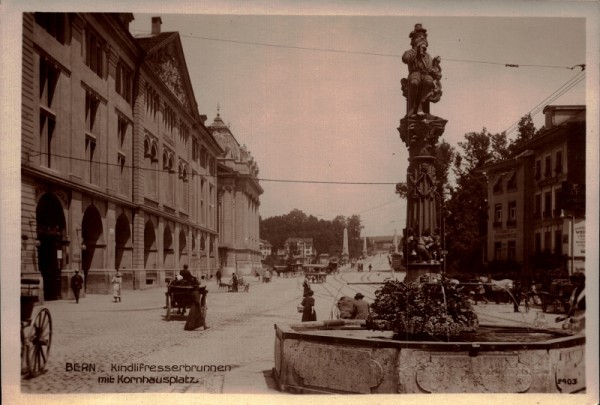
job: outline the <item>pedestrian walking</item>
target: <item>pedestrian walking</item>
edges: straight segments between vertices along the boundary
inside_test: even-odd
[[[81,275],[79,275],[79,270],[75,270],[75,274],[72,276],[71,281],[71,288],[72,288],[77,304],[79,301],[80,291],[83,285],[83,281],[84,281]]]
[[[306,297],[308,292],[313,290],[311,288],[307,277],[305,277],[303,284],[303,297]]]
[[[219,268],[216,273],[216,277],[217,285],[220,285],[221,283],[222,273],[221,268]]]
[[[117,269],[115,274],[113,278],[112,279],[113,292],[114,302],[121,302],[121,293],[122,279],[122,275],[118,269]]]
[[[204,330],[208,329],[206,322],[206,297],[207,293],[206,287],[197,283],[193,285],[192,294],[193,298],[189,313],[184,326],[184,330],[191,331],[203,326]]]
[[[234,292],[238,292],[238,283],[239,281],[237,276],[236,273],[233,273],[232,276],[232,291]]]
[[[302,302],[303,310],[301,322],[317,321],[316,312],[314,308],[315,303],[315,299],[313,297],[314,293],[312,290],[307,293],[307,296],[303,298]]]
[[[367,319],[369,312],[369,304],[363,300],[364,296],[362,293],[357,293],[354,298],[353,307],[353,314],[352,319]]]
[[[371,272],[372,268],[372,264],[369,264],[368,269],[369,267],[369,272]]]

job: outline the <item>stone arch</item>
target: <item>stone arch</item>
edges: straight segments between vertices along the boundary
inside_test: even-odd
[[[148,269],[151,267],[156,268],[157,260],[157,254],[156,237],[155,226],[152,220],[148,219],[145,224],[144,233],[144,268]]]
[[[181,266],[185,264],[189,264],[188,254],[187,241],[187,236],[186,232],[183,228],[179,233],[179,261]]]
[[[87,286],[88,275],[90,268],[96,268],[100,269],[104,268],[104,260],[103,253],[105,246],[103,235],[103,227],[101,217],[99,211],[94,205],[90,205],[85,211],[83,216],[81,228],[81,234],[82,268],[84,275],[84,285]]]
[[[168,224],[165,224],[163,235],[163,269],[173,269],[175,266],[174,260],[173,237],[173,232]]]
[[[52,193],[48,192],[41,196],[36,207],[36,231],[39,244],[37,248],[37,258],[38,268],[43,279],[44,291],[44,296],[45,300],[53,300],[61,298],[61,277],[63,252],[66,223],[62,205],[59,199]]]
[[[126,268],[131,266],[132,260],[131,254],[132,250],[131,235],[131,230],[129,218],[122,212],[117,219],[115,229],[115,269]]]

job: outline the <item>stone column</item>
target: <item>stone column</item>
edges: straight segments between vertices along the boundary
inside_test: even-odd
[[[444,132],[447,120],[430,114],[430,103],[438,103],[442,94],[440,81],[441,77],[440,57],[431,58],[427,52],[427,30],[417,23],[409,36],[411,40],[411,48],[405,52],[402,59],[408,66],[408,77],[401,81],[403,94],[407,99],[406,115],[400,120],[399,133],[409,152],[409,165],[406,176],[407,194],[407,205],[406,226],[403,239],[407,273],[404,281],[415,281],[421,274],[441,272],[441,264],[436,258],[432,247],[440,228],[438,211],[440,198],[435,170],[435,151],[438,139]]]

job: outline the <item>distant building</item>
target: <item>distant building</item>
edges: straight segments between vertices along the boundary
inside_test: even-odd
[[[525,273],[532,269],[532,257],[543,252],[567,256],[569,271],[584,270],[585,253],[585,171],[586,137],[585,106],[557,105],[544,108],[545,120],[544,131],[526,144],[521,154],[514,158],[484,167],[488,180],[488,203],[490,211],[488,223],[487,260],[514,260],[521,264]]]
[[[261,257],[263,261],[264,260],[272,255],[272,246],[269,241],[263,240],[261,239],[259,243],[261,253]]]
[[[297,259],[303,263],[311,263],[316,256],[317,253],[313,246],[313,238],[288,238],[284,243],[284,247],[287,257],[291,256],[295,259]]]
[[[262,267],[259,233],[259,218],[260,196],[263,192],[258,180],[259,167],[245,145],[240,145],[228,126],[223,121],[219,111],[213,122],[208,128],[225,153],[218,158],[218,175],[219,258],[221,265],[224,269],[225,274],[236,272],[241,275],[252,275]]]
[[[374,236],[372,237],[367,237],[367,245],[370,246],[370,254],[383,253],[389,253],[391,248],[393,250],[393,244],[394,236]]]

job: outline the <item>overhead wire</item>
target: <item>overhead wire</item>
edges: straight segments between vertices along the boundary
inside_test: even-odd
[[[305,47],[301,46],[276,44],[228,39],[219,38],[195,35],[191,34],[182,34],[180,31],[179,36],[186,38],[220,42],[269,47],[301,50],[310,51],[325,52],[345,54],[351,54],[371,56],[402,58],[400,54],[343,50],[331,48]],[[473,60],[468,60],[448,58],[444,58],[444,61],[467,63],[472,63],[496,65],[513,68],[526,67],[548,68],[561,69],[567,69],[572,70],[578,67],[584,68],[585,65],[581,64],[570,66],[547,65],[537,64],[520,64],[501,62],[496,62]],[[132,29],[132,31],[149,34],[148,30],[140,30]]]

